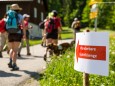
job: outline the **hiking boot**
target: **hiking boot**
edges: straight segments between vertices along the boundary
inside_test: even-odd
[[[18,68],[16,64],[13,64],[12,69],[12,71],[17,70],[19,70],[19,66]]]
[[[10,63],[9,61],[8,66],[9,68],[13,68],[11,61]]]
[[[27,53],[27,55],[31,55],[31,53]]]
[[[2,53],[1,51],[0,54],[0,58],[3,58]]]

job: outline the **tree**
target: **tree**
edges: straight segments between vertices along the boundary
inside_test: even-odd
[[[55,0],[55,3],[54,0],[48,0],[48,4],[49,10],[50,11],[54,9],[58,11],[59,15],[62,19],[62,20],[64,23],[63,24],[70,26],[74,18],[77,17],[80,19],[82,19],[82,13],[84,8],[86,4],[86,0],[81,1],[71,0]]]
[[[115,15],[114,17],[115,13],[115,9],[114,11],[115,7],[115,4],[113,3],[101,3],[103,4],[99,4],[99,9],[98,22],[98,26],[103,29],[113,29],[114,31],[115,25]],[[102,0],[105,2],[114,2],[114,0]]]

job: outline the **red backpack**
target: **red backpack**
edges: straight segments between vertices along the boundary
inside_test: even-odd
[[[0,20],[0,32],[4,32],[6,30],[5,25],[6,27],[5,23],[6,24],[4,19]]]
[[[47,34],[48,33],[54,32],[52,31],[59,28],[58,27],[59,19],[57,18],[51,18],[46,22],[48,22],[46,30]]]

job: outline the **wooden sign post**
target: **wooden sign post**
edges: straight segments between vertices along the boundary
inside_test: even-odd
[[[89,86],[89,74],[87,73],[83,73],[83,86]]]

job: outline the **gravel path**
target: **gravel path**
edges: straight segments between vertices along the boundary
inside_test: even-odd
[[[39,86],[39,82],[38,81],[39,77],[39,73],[45,69],[46,67],[46,63],[43,59],[43,56],[45,52],[45,48],[44,48],[40,45],[36,45],[31,47],[30,48],[32,56],[31,54],[31,56],[27,56],[26,54],[26,50],[24,47],[21,52],[22,57],[20,58],[18,58],[17,63],[17,64],[20,68],[20,70],[18,71],[11,71],[11,69],[9,69],[7,65],[9,61],[9,60],[8,56],[9,57],[6,52],[3,52],[3,57],[5,58],[0,58],[0,86]],[[69,42],[72,40],[68,39],[70,40],[66,40],[60,41],[60,43],[65,42]]]

